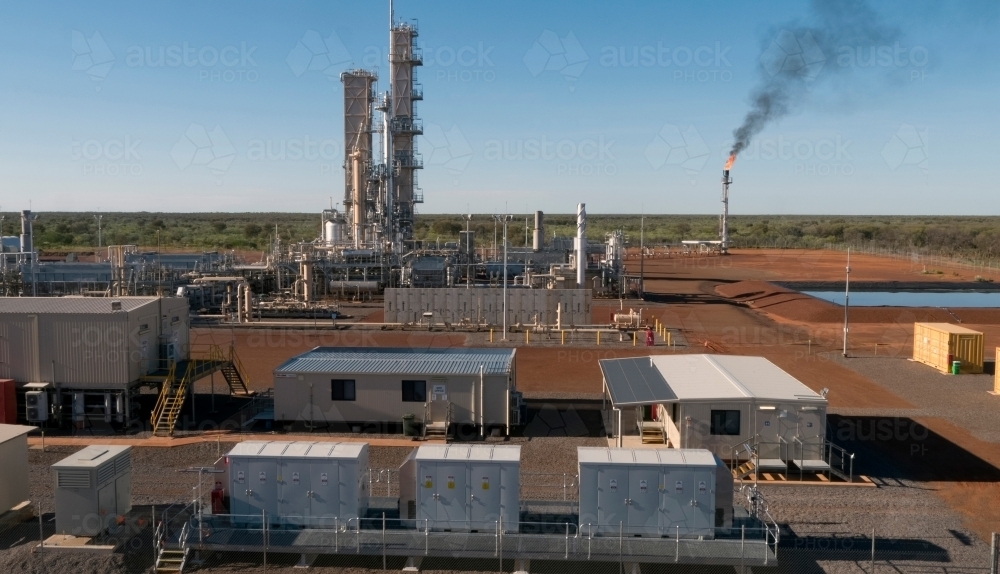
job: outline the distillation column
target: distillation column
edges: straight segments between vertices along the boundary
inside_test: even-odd
[[[369,219],[369,214],[375,212],[377,207],[368,189],[372,162],[372,121],[376,75],[370,71],[358,69],[345,72],[340,75],[344,90],[344,116],[345,186],[344,208],[350,225],[349,231],[351,239],[356,247],[360,247],[366,240],[366,230]]]
[[[415,170],[422,168],[422,160],[417,152],[415,138],[422,133],[422,123],[416,116],[415,101],[422,99],[422,89],[416,81],[415,67],[422,65],[422,57],[415,44],[418,33],[415,25],[406,23],[392,24],[390,32],[391,51],[389,55],[390,77],[390,130],[391,160],[393,197],[395,216],[395,230],[403,240],[412,239],[414,205],[423,201],[422,195],[417,187]]]

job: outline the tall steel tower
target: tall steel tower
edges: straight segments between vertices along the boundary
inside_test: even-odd
[[[422,56],[415,44],[418,33],[415,23],[399,23],[391,22],[389,59],[390,81],[387,135],[389,156],[386,163],[391,166],[392,212],[394,216],[393,241],[412,239],[412,234],[415,204],[423,202],[422,194],[417,185],[416,170],[423,167],[422,160],[417,150],[415,138],[422,133],[422,122],[417,116],[415,102],[422,99],[422,88],[416,81],[416,67],[422,65]],[[393,10],[390,3],[390,18]]]

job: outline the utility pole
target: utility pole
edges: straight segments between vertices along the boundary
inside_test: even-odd
[[[98,223],[98,246],[97,261],[100,262],[100,251],[102,247],[102,223],[103,215],[99,214],[94,216]]]
[[[508,222],[511,221],[513,216],[504,214],[506,215],[494,215],[495,226],[497,222],[502,222],[503,228],[503,244],[504,248],[503,267],[503,329],[502,340],[507,341],[507,305],[508,301],[507,296],[507,279],[508,281],[507,264],[508,253],[507,246],[507,230]]]
[[[644,295],[644,215],[641,216],[640,231],[640,271],[639,294],[639,300],[643,299]]]
[[[843,356],[847,358],[848,354],[847,348],[849,325],[848,321],[849,315],[849,285],[850,263],[850,248],[848,248],[847,255],[847,261],[845,283],[845,294],[843,338]]]
[[[473,216],[470,212],[466,217],[466,253],[468,258],[467,269],[467,289],[471,288],[472,275],[471,274],[471,269],[473,254],[471,250],[470,229],[470,224]]]

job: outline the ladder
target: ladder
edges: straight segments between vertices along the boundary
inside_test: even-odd
[[[755,471],[756,467],[755,461],[751,459],[746,462],[742,464],[732,471],[733,477],[735,479],[741,479],[747,477]]]

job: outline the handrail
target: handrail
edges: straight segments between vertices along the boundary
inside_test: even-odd
[[[172,388],[176,373],[176,362],[171,362],[168,374],[163,383],[163,386],[160,393],[151,415],[151,423],[155,429],[156,423],[159,419],[166,404],[166,397],[170,394],[168,389]]]

